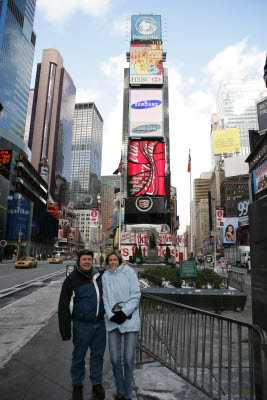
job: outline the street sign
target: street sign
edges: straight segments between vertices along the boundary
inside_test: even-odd
[[[0,243],[1,247],[5,247],[7,245],[7,241],[5,240],[1,240]]]
[[[196,261],[194,260],[188,260],[186,261],[180,261],[180,276],[181,278],[196,277]]]

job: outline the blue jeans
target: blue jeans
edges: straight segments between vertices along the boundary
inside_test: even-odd
[[[118,329],[110,331],[108,336],[109,340],[109,346],[110,358],[116,383],[117,393],[117,397],[122,397],[131,398],[132,394],[132,386],[134,363],[138,332],[127,332],[122,334]],[[124,369],[122,363],[122,358],[121,347],[122,337],[124,337],[124,346],[123,359]]]
[[[85,377],[85,357],[89,347],[91,352],[90,357],[90,379],[93,385],[99,384],[102,380],[103,360],[106,343],[106,333],[104,320],[96,323],[73,321],[73,341],[74,347],[72,355],[71,373],[72,381],[72,386],[81,386]]]

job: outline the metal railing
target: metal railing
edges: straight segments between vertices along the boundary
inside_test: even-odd
[[[138,361],[142,361],[143,353],[149,355],[193,385],[212,399],[221,400],[219,399],[260,400],[267,399],[267,389],[266,358],[265,348],[267,341],[266,333],[258,327],[180,304],[166,300],[150,295],[142,294],[140,306],[141,327],[138,348]]]
[[[228,274],[228,280],[229,286],[231,286],[240,290],[248,294],[251,294],[251,275],[245,274],[247,273],[242,273],[233,271],[229,271]]]

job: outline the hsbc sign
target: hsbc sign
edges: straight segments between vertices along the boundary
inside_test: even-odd
[[[162,85],[163,83],[163,75],[159,75],[155,76],[151,75],[143,76],[145,75],[131,75],[130,78],[130,84],[138,84],[136,85],[145,84],[149,84]]]

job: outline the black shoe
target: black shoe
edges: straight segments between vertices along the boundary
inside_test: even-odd
[[[114,399],[115,400],[125,400],[124,396],[120,397],[119,397],[116,395]]]
[[[104,400],[105,398],[105,391],[101,383],[100,384],[94,385],[93,384],[92,390],[93,394],[97,400]]]
[[[74,386],[73,389],[72,396],[72,400],[83,400],[83,393],[82,386]]]

